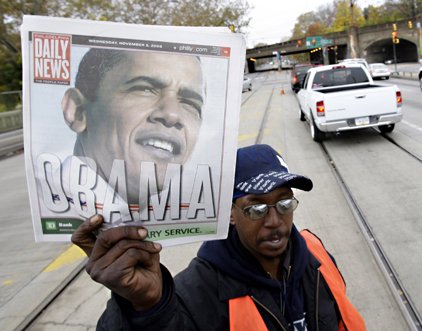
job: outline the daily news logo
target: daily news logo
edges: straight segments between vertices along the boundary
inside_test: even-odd
[[[70,67],[71,45],[71,35],[33,33],[33,40],[34,72],[34,82],[37,83],[55,84],[64,85],[70,85]]]

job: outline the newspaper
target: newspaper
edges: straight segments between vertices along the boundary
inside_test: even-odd
[[[23,61],[24,141],[26,170],[34,231],[36,241],[69,241],[72,233],[85,220],[95,214],[102,214],[105,220],[104,229],[117,226],[142,225],[148,229],[148,239],[161,243],[166,246],[197,241],[226,238],[229,224],[243,75],[246,48],[243,36],[221,28],[151,26],[34,16],[24,16],[21,32]]]

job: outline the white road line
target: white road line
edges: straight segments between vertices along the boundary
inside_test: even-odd
[[[403,120],[400,122],[415,129],[422,132],[422,128],[405,120]]]

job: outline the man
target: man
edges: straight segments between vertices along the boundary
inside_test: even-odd
[[[289,330],[349,330],[360,331],[366,329],[362,318],[346,297],[343,280],[332,259],[316,236],[309,232],[299,233],[293,223],[293,213],[298,204],[292,189],[311,191],[313,183],[309,178],[291,173],[280,155],[268,145],[253,145],[238,150],[229,233],[227,239],[204,243],[188,267],[173,279],[167,269],[159,263],[160,245],[143,241],[146,236],[146,230],[139,227],[116,228],[103,232],[96,239],[91,233],[101,226],[102,218],[96,215],[81,225],[72,237],[72,241],[83,249],[90,257],[86,268],[91,277],[111,289],[112,297],[98,324],[98,330],[228,330],[232,331]]]
[[[100,49],[93,48],[86,53],[79,66],[74,88],[68,89],[63,98],[62,106],[65,122],[77,135],[74,151],[74,156],[86,157],[94,161],[98,175],[107,182],[112,172],[114,160],[123,160],[127,189],[128,202],[138,205],[141,162],[149,161],[155,163],[158,188],[162,187],[168,163],[184,164],[193,151],[202,120],[202,111],[205,99],[205,86],[199,57],[153,52],[146,52]]]

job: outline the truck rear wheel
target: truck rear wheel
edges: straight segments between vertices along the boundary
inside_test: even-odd
[[[299,107],[300,121],[305,121],[305,116],[301,108],[300,109],[300,105]]]
[[[315,124],[315,122],[312,116],[311,115],[310,122],[310,128],[311,136],[315,142],[323,142],[321,141],[325,139],[325,133],[319,130]]]
[[[382,125],[378,127],[381,132],[384,133],[389,133],[393,131],[395,126],[395,124],[390,124],[388,125]]]

